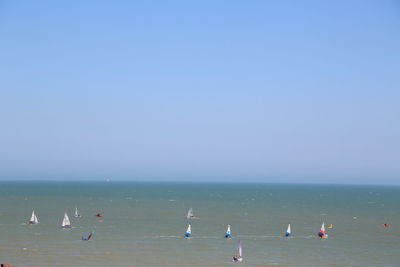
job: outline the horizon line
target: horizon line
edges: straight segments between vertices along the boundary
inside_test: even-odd
[[[333,186],[377,186],[388,187],[392,186],[399,187],[400,184],[395,184],[387,183],[383,184],[371,183],[335,183],[331,182],[327,183],[319,182],[287,182],[253,181],[200,181],[193,181],[171,180],[135,180],[113,179],[60,179],[56,180],[44,179],[19,179],[9,180],[11,179],[1,180],[0,178],[0,183],[6,182],[7,183],[32,182],[33,183],[38,182],[61,183],[65,182],[78,183],[143,183],[156,184],[154,183],[167,184],[169,183],[174,184],[246,184],[250,184],[281,185],[310,185]]]

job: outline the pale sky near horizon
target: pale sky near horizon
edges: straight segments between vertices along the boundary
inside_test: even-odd
[[[377,1],[84,1],[3,1],[0,6],[0,180],[38,179],[51,180],[103,180],[108,178],[118,180],[237,181],[380,184],[400,184],[400,2],[391,0]]]

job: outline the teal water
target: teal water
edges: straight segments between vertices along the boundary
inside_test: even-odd
[[[245,184],[149,183],[95,182],[91,183],[77,182],[56,183],[44,182],[0,182],[0,263],[8,263],[12,266],[187,266],[232,266],[231,257],[236,251],[236,242],[239,237],[243,245],[244,261],[240,266],[400,266],[400,208],[400,187],[303,185]],[[193,238],[188,240],[183,238],[188,222],[185,217],[190,206],[199,219],[190,221],[192,225]],[[328,233],[330,237],[326,240],[317,239],[316,235],[323,221],[334,226]],[[60,229],[64,211],[68,211],[73,227],[70,231]],[[40,222],[39,226],[24,224],[30,217],[33,208]],[[223,238],[227,224],[231,224],[234,239],[228,240]],[[292,227],[293,237],[289,239],[282,237],[289,222]],[[94,238],[88,242],[80,241],[81,235],[89,233],[95,231]],[[78,205],[82,218],[73,218],[74,206]],[[98,212],[105,214],[101,221],[92,215]],[[382,228],[384,222],[390,223],[392,227]]]

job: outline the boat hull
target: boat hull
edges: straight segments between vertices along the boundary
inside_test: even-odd
[[[319,231],[318,236],[322,239],[324,239],[328,238],[328,235],[320,232]]]
[[[236,262],[242,262],[243,260],[243,258],[241,257],[237,258],[235,258],[231,261]]]

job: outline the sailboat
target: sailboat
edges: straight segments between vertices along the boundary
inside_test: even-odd
[[[288,226],[286,233],[285,231],[285,236],[288,237],[291,235],[291,226],[289,223]]]
[[[185,234],[184,233],[185,238],[190,238],[192,236],[191,231],[191,225],[189,224]]]
[[[71,228],[71,226],[69,218],[66,212],[65,211],[64,217],[62,223],[62,227],[63,229],[67,229]]]
[[[243,260],[242,246],[240,240],[238,240],[238,255],[233,256],[233,260],[231,261],[236,262],[242,262]]]
[[[82,236],[81,240],[84,241],[88,241],[92,238],[93,232],[92,232],[86,237]]]
[[[75,208],[75,212],[74,217],[77,217],[75,218],[81,217],[81,216],[78,211],[77,206]]]
[[[30,220],[29,219],[28,224],[38,224],[39,222],[36,215],[35,214],[34,210],[33,210]]]
[[[230,226],[229,224],[227,230],[225,234],[225,238],[231,238],[231,231]]]
[[[328,238],[328,236],[325,231],[325,223],[322,223],[320,231],[318,232],[318,236],[321,238]]]
[[[194,208],[190,208],[187,214],[186,218],[189,219],[193,219],[197,217],[194,216],[193,209]]]

